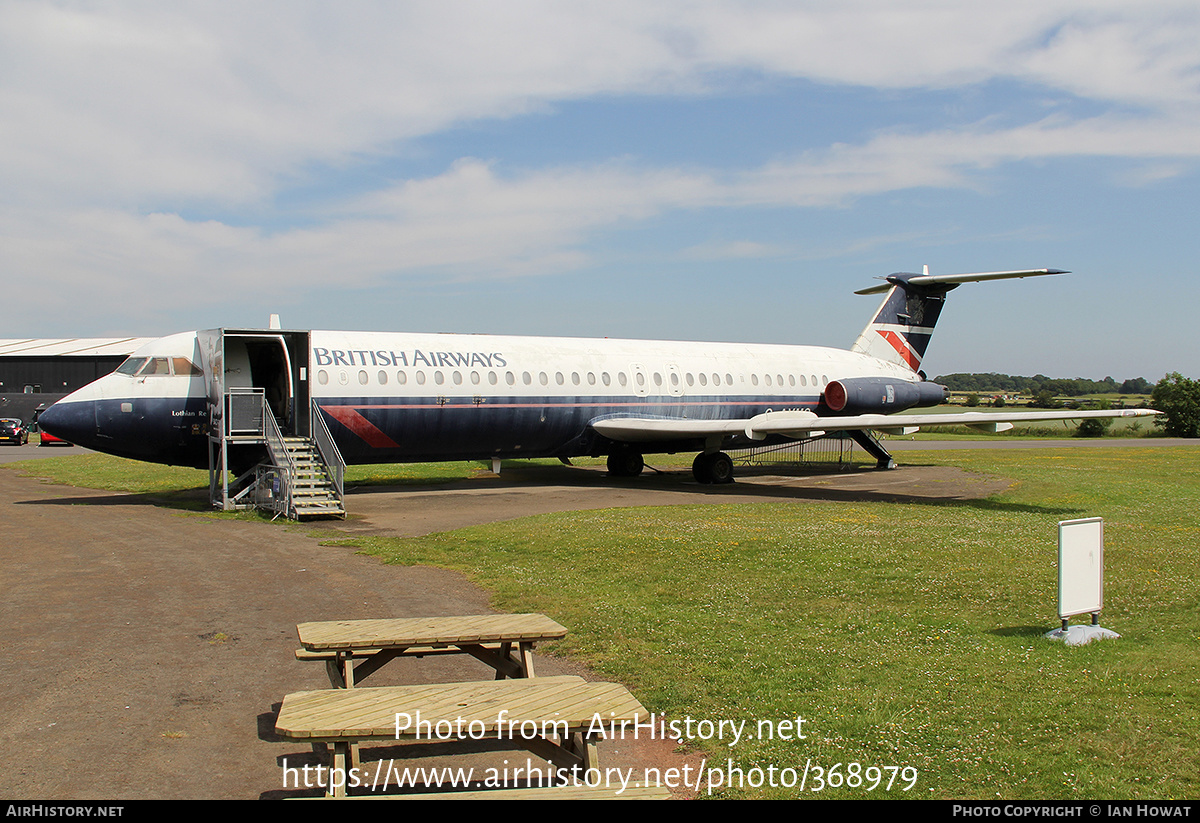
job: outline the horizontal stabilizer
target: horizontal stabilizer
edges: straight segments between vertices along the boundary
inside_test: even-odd
[[[923,286],[942,284],[955,284],[1004,279],[1010,279],[1070,273],[1066,270],[1043,268],[1045,269],[941,275],[915,274],[903,274],[893,275],[883,278],[884,283],[856,291],[855,294],[866,295],[885,292],[893,286],[897,279],[912,285]]]

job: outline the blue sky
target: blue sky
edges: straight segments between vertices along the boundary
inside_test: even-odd
[[[878,303],[851,292],[892,271],[965,272],[1034,267],[1070,268],[1069,276],[965,286],[954,292],[925,360],[930,375],[964,370],[1157,380],[1169,370],[1200,377],[1196,331],[1200,131],[1200,9],[1192,2],[1011,2],[997,8],[954,2],[744,2],[69,3],[4,1],[0,9],[0,273],[21,295],[0,305],[0,337],[149,336],[196,328],[261,325],[276,311],[288,327],[512,333],[850,345]]]

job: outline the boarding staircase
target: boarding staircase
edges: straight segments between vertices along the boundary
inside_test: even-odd
[[[268,440],[272,461],[271,466],[261,468],[272,477],[272,494],[258,506],[279,512],[290,519],[297,520],[313,517],[345,517],[342,495],[328,466],[322,458],[315,438],[280,437],[278,445]],[[276,488],[282,493],[286,488],[286,493],[275,494]],[[273,475],[278,475],[278,486]]]
[[[219,447],[223,456],[229,444],[265,446],[265,459],[230,483],[226,473],[222,484],[215,475],[222,473],[227,460],[223,457],[220,470],[210,447],[210,491],[214,504],[223,509],[258,508],[295,520],[320,517],[345,518],[344,495],[344,462],[315,401],[310,406],[312,437],[284,435],[259,389],[227,391],[224,438]]]

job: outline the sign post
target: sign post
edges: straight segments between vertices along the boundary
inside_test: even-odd
[[[1115,633],[1099,626],[1099,613],[1103,606],[1103,518],[1089,518],[1059,522],[1058,568],[1059,574],[1058,597],[1058,614],[1061,621],[1061,627],[1044,635],[1050,639],[1062,639],[1069,645],[1082,645],[1097,639],[1120,637]],[[1091,613],[1091,626],[1068,627],[1069,617]]]

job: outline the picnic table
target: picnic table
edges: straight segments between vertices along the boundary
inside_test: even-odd
[[[496,669],[495,679],[535,677],[532,652],[538,642],[563,638],[567,632],[566,628],[542,614],[495,614],[487,615],[395,619],[357,620],[301,623],[297,627],[303,649],[297,651],[297,659],[325,661],[331,684],[335,689],[350,689],[393,659],[404,656],[420,657],[441,654],[468,654]]]
[[[345,797],[351,747],[365,741],[398,741],[429,740],[468,747],[479,739],[497,739],[513,748],[524,749],[550,762],[556,774],[599,767],[594,742],[616,724],[647,717],[647,711],[620,683],[586,682],[575,676],[297,692],[284,697],[275,731],[286,738],[328,744],[331,752],[328,795]]]

